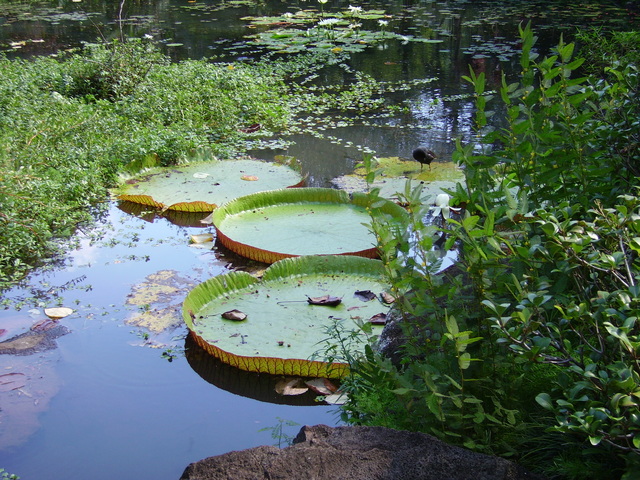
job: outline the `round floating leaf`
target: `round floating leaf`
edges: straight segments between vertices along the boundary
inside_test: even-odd
[[[340,190],[321,188],[305,188],[301,189],[283,189],[258,193],[238,198],[223,205],[213,213],[212,220],[216,229],[218,241],[231,250],[250,259],[271,263],[284,258],[306,255],[355,255],[373,258],[377,256],[376,239],[366,226],[370,221],[370,200],[365,194],[357,193],[351,196]],[[388,201],[376,202],[375,209],[400,222],[404,221],[407,214],[402,208]]]
[[[383,278],[383,264],[377,260],[348,256],[306,256],[286,259],[275,263],[265,270],[261,281],[244,272],[233,272],[212,278],[194,288],[187,296],[183,305],[183,318],[197,344],[213,356],[230,365],[248,371],[284,375],[335,378],[345,374],[347,366],[339,363],[328,364],[314,359],[314,355],[326,351],[332,341],[327,331],[334,323],[339,323],[347,330],[358,330],[357,322],[365,322],[385,308],[378,300],[363,302],[354,292],[368,290],[382,293],[387,287]],[[307,297],[320,297],[325,295],[339,297],[342,301],[336,306],[314,305],[308,303]],[[235,309],[247,315],[246,319],[240,322],[222,319],[221,314]],[[371,327],[377,332],[383,327]]]
[[[44,309],[45,315],[52,319],[60,319],[71,315],[74,311],[73,309],[66,307],[53,307]]]
[[[345,175],[333,179],[332,184],[339,188],[348,192],[362,192],[371,187],[380,189],[380,195],[385,198],[393,198],[397,193],[405,191],[406,180],[410,180],[413,188],[419,184],[423,184],[422,198],[426,201],[446,189],[455,190],[456,183],[464,183],[464,175],[461,169],[452,162],[433,162],[430,169],[424,166],[421,170],[419,162],[403,160],[397,157],[380,158],[377,163],[378,177],[369,187],[365,180],[366,172],[363,168],[356,169],[353,174]]]
[[[118,200],[133,202],[159,209],[192,212],[209,212],[214,210],[216,206],[239,196],[266,190],[301,186],[305,183],[300,173],[287,165],[256,160],[226,160],[194,163],[186,166],[155,169],[140,178],[129,182],[119,190]]]

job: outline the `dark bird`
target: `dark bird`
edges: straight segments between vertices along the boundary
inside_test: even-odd
[[[421,164],[421,171],[424,164],[428,164],[431,170],[430,163],[438,156],[434,152],[426,148],[421,146],[412,151],[413,158]]]

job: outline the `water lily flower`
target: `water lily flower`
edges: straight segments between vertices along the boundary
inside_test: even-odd
[[[357,29],[361,27],[363,25],[360,23],[351,23],[348,28],[353,29]]]
[[[319,0],[317,1],[321,4],[325,4],[329,1],[327,0]]]
[[[358,6],[353,6],[349,5],[348,9],[352,15],[353,14],[354,14],[362,12],[362,7]]]
[[[379,20],[378,21],[379,25],[385,27],[383,26],[387,26],[389,22],[386,20],[381,20],[383,19]]]
[[[290,12],[286,12],[281,15],[285,18],[291,18],[295,15],[294,14]]]
[[[435,201],[434,216],[438,216],[441,212],[444,218],[449,218],[450,214],[450,208],[449,204],[450,200],[450,196],[445,193],[441,193],[436,196]]]
[[[329,26],[338,23],[340,20],[336,18],[330,18],[322,20],[316,25],[321,26]]]
[[[435,206],[433,209],[433,215],[437,216],[441,213],[444,219],[450,218],[450,213],[458,214],[461,210],[460,208],[450,207],[450,201],[451,197],[445,193],[441,193],[436,196],[435,201]]]

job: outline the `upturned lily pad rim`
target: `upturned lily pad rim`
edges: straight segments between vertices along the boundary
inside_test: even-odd
[[[237,271],[213,277],[192,289],[184,300],[182,311],[183,318],[193,340],[208,353],[225,363],[245,371],[283,375],[331,378],[342,378],[348,373],[348,365],[343,363],[331,363],[305,358],[280,358],[272,356],[248,356],[235,354],[219,347],[199,333],[195,321],[200,311],[228,296],[243,292],[250,286],[252,290],[259,290],[261,284],[273,282],[288,282],[302,277],[324,275],[331,277],[353,277],[355,282],[359,278],[369,278],[384,285],[384,266],[380,260],[352,256],[348,257],[331,255],[327,256],[303,256],[281,260],[266,269],[261,280],[245,272]],[[327,307],[320,306],[318,312],[327,313]]]
[[[217,208],[212,215],[212,222],[216,230],[217,240],[228,249],[244,257],[266,263],[272,263],[287,258],[292,258],[300,256],[294,253],[270,250],[246,243],[233,238],[224,231],[224,220],[233,215],[256,209],[279,205],[294,205],[317,204],[321,203],[350,205],[376,211],[387,215],[401,222],[407,222],[408,213],[400,206],[388,200],[377,198],[373,199],[367,194],[358,192],[350,194],[341,190],[326,188],[301,188],[299,189],[283,189],[260,192],[240,197],[230,201]],[[378,258],[377,246],[356,251],[321,253],[327,255],[359,256],[369,258]],[[295,228],[295,224],[291,224],[291,228]]]

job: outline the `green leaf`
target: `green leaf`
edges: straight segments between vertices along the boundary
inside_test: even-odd
[[[413,391],[413,389],[407,388],[399,388],[392,390],[393,391],[391,392],[401,396]]]
[[[460,369],[464,370],[468,369],[471,363],[471,357],[469,353],[465,352],[465,353],[461,354],[459,358],[458,357],[458,362]]]
[[[592,445],[594,446],[599,445],[603,438],[603,436],[602,435],[599,435],[595,436],[589,436],[589,440],[591,444]]]
[[[451,316],[447,316],[445,320],[446,327],[448,332],[455,337],[457,334],[458,336],[459,330],[458,325],[456,320],[455,317]]]
[[[546,393],[539,393],[535,398],[536,402],[544,408],[548,410],[553,410],[553,406],[550,395]]]

